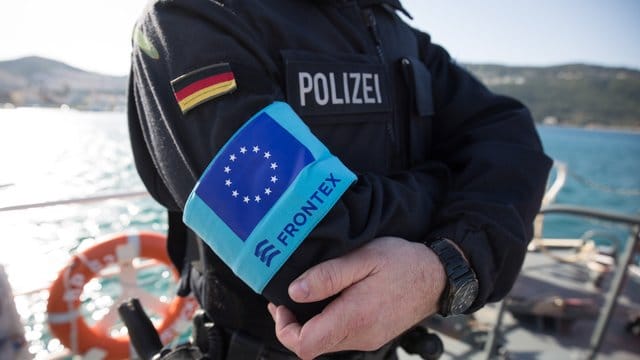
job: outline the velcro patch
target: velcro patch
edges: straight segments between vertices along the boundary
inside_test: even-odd
[[[137,25],[134,30],[133,37],[133,41],[136,46],[145,54],[151,58],[155,60],[159,59],[159,54],[152,42],[140,28],[140,25]]]
[[[238,130],[213,159],[199,180],[189,197],[185,206],[183,219],[234,272],[241,279],[257,293],[261,293],[267,284],[313,229],[324,217],[356,179],[355,175],[318,140],[295,112],[286,103],[276,102],[263,109]]]
[[[220,96],[234,91],[237,87],[235,76],[228,63],[220,63],[201,68],[183,75],[171,81],[172,86],[176,100],[183,113],[186,113],[198,105]]]

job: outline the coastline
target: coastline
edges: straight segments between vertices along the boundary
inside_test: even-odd
[[[640,125],[636,126],[627,126],[611,125],[611,126],[599,124],[578,125],[568,124],[545,124],[541,122],[536,122],[536,127],[555,128],[561,128],[581,130],[590,131],[609,132],[614,133],[635,134],[640,135]]]
[[[545,123],[542,120],[534,123],[538,127],[558,128],[579,129],[589,131],[596,131],[622,133],[635,134],[640,134],[640,124],[633,126],[612,125],[596,124],[578,125],[562,123],[555,124]],[[58,107],[52,106],[8,106],[5,103],[4,106],[0,106],[0,111],[12,110],[19,111],[40,111],[63,112],[81,112],[97,114],[98,113],[121,113],[126,115],[126,108],[104,109],[80,109],[63,105]]]

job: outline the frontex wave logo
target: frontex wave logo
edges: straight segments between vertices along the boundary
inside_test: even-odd
[[[256,247],[254,255],[260,259],[267,267],[271,267],[271,262],[274,257],[281,253],[281,251],[277,250],[274,245],[270,243],[267,239],[265,239],[258,243]]]

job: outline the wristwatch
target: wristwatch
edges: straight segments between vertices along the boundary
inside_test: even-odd
[[[444,267],[447,277],[447,282],[444,290],[439,300],[439,315],[444,316],[459,315],[465,312],[475,300],[478,294],[478,281],[475,273],[469,264],[456,247],[447,239],[441,238],[427,244],[439,258]]]

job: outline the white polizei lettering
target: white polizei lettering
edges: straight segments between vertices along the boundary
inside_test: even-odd
[[[329,91],[327,77],[322,73],[318,73],[314,75],[314,88],[315,99],[318,105],[324,106],[328,104],[329,100]],[[320,93],[322,89],[322,97]]]
[[[337,95],[335,79],[335,75],[332,71],[330,74],[329,72],[329,81],[331,93],[331,101],[333,105],[342,104],[344,103],[344,100],[338,97]]]
[[[342,75],[343,81],[343,92],[346,104],[350,104],[350,95],[348,79],[348,75],[347,73],[343,73]]]
[[[374,90],[372,83],[371,85],[371,81],[373,78],[373,74],[369,73],[364,73],[363,72],[362,77],[363,96],[365,104],[375,104],[377,100],[373,97],[369,97],[370,93]]]
[[[312,77],[309,73],[305,72],[299,72],[299,85],[300,99],[300,103],[302,107],[306,106],[306,94],[310,93],[313,89]]]
[[[374,83],[376,94],[377,103],[381,104],[382,103],[380,87],[379,79],[379,75],[378,74],[374,74]]]
[[[359,97],[360,82],[362,74],[360,73],[349,73],[349,75],[350,79],[354,79],[355,80],[351,95],[352,103],[355,104],[362,104],[363,102],[362,98]]]
[[[313,97],[311,101],[315,100],[315,104],[319,106],[353,104],[383,104],[380,75],[375,73],[341,72],[343,73],[325,72],[310,73],[308,72],[298,72],[300,104],[302,108],[308,105],[308,101],[307,96],[313,92]],[[338,84],[342,77],[342,85]],[[339,89],[341,85],[343,90]]]

